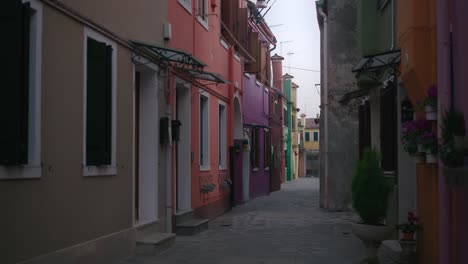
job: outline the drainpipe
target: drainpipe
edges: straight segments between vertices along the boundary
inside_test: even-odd
[[[166,232],[168,233],[172,233],[172,212],[173,214],[172,207],[172,181],[171,172],[172,168],[171,164],[172,152],[171,126],[171,122],[172,118],[170,105],[168,105],[166,109],[166,117],[169,118],[169,124],[168,128],[169,132],[169,142],[167,145],[166,171]]]
[[[328,45],[327,47],[328,39],[328,16],[324,13],[322,8],[319,8],[318,13],[323,18],[324,22],[323,33],[324,34],[322,46],[324,47],[323,52],[323,56],[324,60],[323,64],[324,68],[323,89],[323,96],[324,118],[324,132],[323,130],[325,136],[324,141],[324,168],[324,198],[323,196],[324,202],[324,208],[328,208],[328,144],[328,99]]]

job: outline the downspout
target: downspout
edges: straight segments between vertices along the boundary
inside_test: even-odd
[[[329,144],[328,143],[329,139],[328,132],[328,45],[327,47],[328,41],[328,19],[327,15],[323,12],[323,8],[319,8],[318,13],[323,19],[323,34],[324,34],[322,46],[324,47],[323,52],[323,59],[324,57],[323,66],[324,75],[323,80],[323,96],[324,118],[324,133],[325,137],[324,142],[324,174],[324,208],[328,208],[328,148]]]
[[[234,98],[234,91],[235,87],[234,80],[234,48],[231,44],[228,54],[229,54],[228,64],[229,62],[228,69],[228,78],[229,82],[228,87],[229,95],[229,104],[230,114],[228,115],[230,119],[228,124],[231,124],[231,128],[227,130],[229,134],[228,133],[229,144],[233,146],[234,144],[234,132],[233,132],[235,128],[235,120],[234,116],[235,114],[234,107],[235,103]]]
[[[392,0],[391,6],[392,4],[391,12],[392,12],[391,16],[392,20],[391,25],[391,35],[392,33],[391,40],[391,46],[390,50],[394,50],[396,46],[395,43],[395,35],[396,37],[395,28],[395,20],[396,22],[395,15],[395,0]]]

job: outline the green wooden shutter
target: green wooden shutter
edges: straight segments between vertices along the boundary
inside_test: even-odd
[[[111,165],[112,141],[112,48],[104,43],[88,38],[87,43],[87,92],[86,137],[86,164],[95,166],[102,165]]]
[[[0,75],[2,82],[2,87],[0,90],[0,123],[2,127],[0,130],[0,165],[19,165],[28,163],[28,126],[29,120],[28,116],[29,106],[29,44],[30,8],[29,4],[22,4],[21,1],[6,1],[0,10],[0,30],[6,38],[0,42],[0,50],[1,58]]]

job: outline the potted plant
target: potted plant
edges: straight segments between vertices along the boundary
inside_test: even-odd
[[[428,163],[432,164],[437,163],[438,142],[436,133],[427,131],[421,136],[421,142],[426,154],[426,163]]]
[[[426,120],[437,120],[437,86],[433,85],[431,86],[430,86],[427,92],[427,96],[423,102],[425,113],[426,111]]]
[[[376,149],[366,148],[363,153],[362,157],[358,163],[356,170],[353,177],[352,186],[352,203],[354,208],[362,219],[362,223],[352,223],[352,230],[355,235],[362,240],[367,248],[367,255],[365,261],[372,263],[378,263],[377,252],[382,241],[390,237],[394,230],[394,227],[389,226],[382,224],[386,216],[387,212],[389,189],[382,170],[379,165],[379,158]]]
[[[441,130],[442,130],[442,139],[440,149],[440,156],[442,161],[446,167],[459,167],[463,165],[464,148],[465,126],[464,121],[464,117],[463,113],[453,108],[444,113]]]
[[[411,121],[407,121],[402,124],[402,135],[401,139],[405,150],[412,156],[414,157],[416,163],[424,163],[424,148],[421,141],[421,138],[424,133],[431,131],[431,126],[429,122],[425,120],[415,120]]]
[[[403,235],[403,236],[402,240],[409,241],[413,241],[414,239],[414,235],[420,226],[417,223],[418,219],[413,212],[409,211],[407,217],[407,222],[398,225],[397,228],[401,230]]]

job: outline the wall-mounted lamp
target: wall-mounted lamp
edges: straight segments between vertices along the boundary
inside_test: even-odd
[[[265,8],[267,7],[267,3],[266,0],[257,0],[256,5],[257,8]]]

